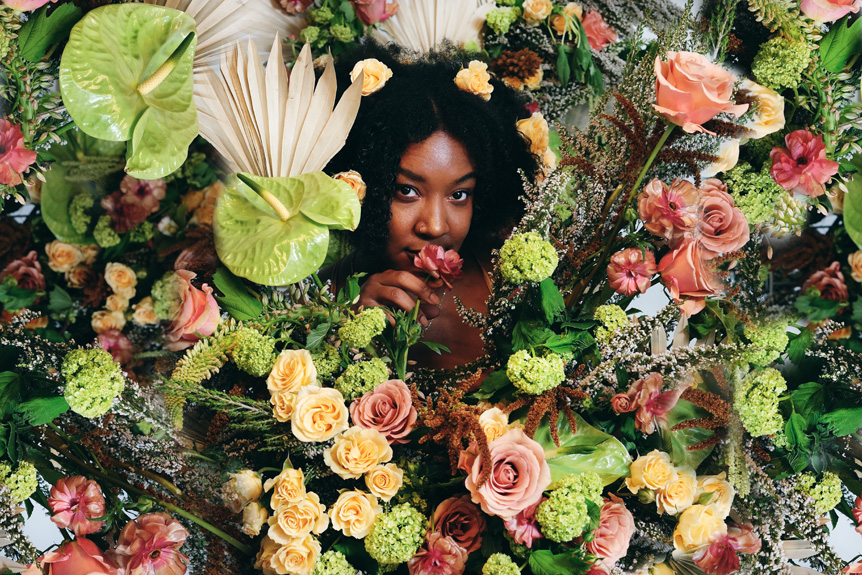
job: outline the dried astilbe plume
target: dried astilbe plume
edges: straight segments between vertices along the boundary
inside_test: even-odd
[[[524,431],[530,438],[534,436],[543,418],[547,415],[550,434],[556,446],[560,447],[560,441],[558,433],[558,424],[560,412],[564,414],[574,434],[577,429],[577,422],[571,406],[572,401],[581,401],[590,396],[580,390],[571,388],[563,384],[545,392],[538,396],[526,395],[519,398],[504,408],[507,414],[525,406],[529,406]]]
[[[502,52],[499,57],[492,61],[490,68],[495,75],[500,78],[513,78],[521,82],[525,82],[536,75],[540,70],[542,61],[539,55],[535,52],[527,48],[516,51],[511,51],[507,50]]]

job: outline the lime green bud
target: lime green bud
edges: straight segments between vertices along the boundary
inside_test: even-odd
[[[830,511],[840,503],[842,499],[842,484],[840,478],[832,472],[827,471],[823,473],[819,482],[816,481],[816,476],[812,473],[806,473],[797,477],[796,484],[796,489],[805,493],[811,497],[814,501],[814,511],[818,514],[824,514]]]
[[[319,380],[328,380],[341,368],[341,359],[336,348],[330,344],[326,343],[312,353],[312,360],[317,372]]]
[[[275,345],[276,341],[272,338],[263,334],[253,328],[241,328],[235,332],[235,344],[231,353],[234,362],[238,368],[255,377],[262,377],[269,374],[276,359]]]
[[[559,260],[556,252],[552,245],[535,232],[526,232],[515,235],[504,244],[500,253],[500,269],[504,280],[511,284],[519,284],[527,282],[539,282],[550,276],[557,267]]]
[[[513,8],[497,8],[489,11],[486,17],[486,23],[491,30],[496,34],[503,35],[508,33],[511,25],[517,21],[519,13],[517,9]]]
[[[111,217],[108,215],[102,215],[98,220],[94,230],[93,235],[98,245],[103,248],[107,248],[112,247],[120,243],[120,237],[111,225]]]
[[[334,16],[333,12],[328,7],[324,6],[320,8],[308,11],[308,18],[311,23],[320,26],[325,26],[330,23]]]
[[[21,503],[35,493],[38,487],[38,478],[37,471],[34,465],[27,461],[21,461],[14,473],[11,471],[11,467],[7,462],[0,463],[0,482],[11,490],[9,494],[12,503]]]
[[[734,405],[746,430],[754,437],[771,435],[782,429],[784,422],[778,408],[779,395],[787,389],[786,383],[780,372],[772,368],[758,369],[738,384],[734,392]]]
[[[114,401],[124,389],[124,378],[119,364],[114,362],[110,353],[101,349],[76,349],[66,354],[61,367],[61,372],[66,381],[66,385],[64,395],[72,411],[88,418],[98,417],[106,413],[112,406]]]
[[[385,363],[379,358],[372,359],[351,364],[336,380],[334,386],[344,397],[346,401],[350,401],[373,389],[378,385],[389,379],[389,372]]]
[[[787,191],[786,193],[779,197],[774,206],[774,212],[772,220],[767,224],[766,229],[777,237],[783,237],[792,234],[799,234],[805,229],[808,219],[808,213],[811,206],[807,199],[803,197],[798,198]]]
[[[358,570],[351,566],[344,554],[335,550],[329,550],[321,555],[317,560],[312,575],[355,575]]]
[[[629,320],[624,310],[619,305],[603,305],[598,307],[594,313],[594,318],[602,324],[596,328],[596,340],[603,343],[609,343],[614,333],[619,329],[629,325]]]
[[[418,511],[408,504],[404,503],[395,506],[388,512],[379,514],[373,524],[370,532],[364,540],[365,549],[371,557],[383,566],[393,566],[406,562],[412,557],[422,544],[427,525],[426,518]]]
[[[383,309],[378,307],[372,307],[366,309],[338,330],[338,335],[342,342],[350,348],[362,349],[368,346],[371,342],[372,338],[382,333],[387,324],[387,320],[386,315]]]
[[[493,553],[488,559],[482,569],[482,575],[519,575],[520,571],[519,567],[508,555],[501,553]]]
[[[556,387],[565,380],[564,360],[559,355],[551,353],[544,356],[533,356],[528,350],[521,350],[510,356],[507,365],[507,378],[522,392],[534,395],[538,395]]]
[[[153,224],[146,220],[130,232],[130,241],[134,243],[145,243],[153,238],[155,229]]]
[[[78,234],[85,234],[92,220],[92,216],[87,212],[94,204],[94,198],[88,193],[84,192],[74,196],[69,205],[69,216],[71,224]]]
[[[303,42],[306,43],[312,44],[318,40],[320,33],[320,29],[316,26],[309,26],[300,31],[300,37]]]
[[[807,43],[803,40],[797,41],[779,35],[770,39],[761,46],[752,64],[752,72],[758,83],[774,90],[779,90],[783,88],[797,88],[802,74],[810,62],[811,52]]]
[[[169,271],[154,283],[151,291],[151,295],[156,316],[161,320],[168,320],[172,318],[181,303],[178,278],[174,272]]]
[[[787,326],[786,322],[777,321],[758,325],[745,326],[743,334],[757,349],[747,352],[745,360],[762,368],[778,358],[787,346],[789,339],[786,332]]]
[[[337,24],[330,26],[329,30],[334,40],[341,42],[348,43],[353,41],[355,37],[355,31],[350,26]]]

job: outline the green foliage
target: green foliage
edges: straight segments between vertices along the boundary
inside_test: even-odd
[[[534,575],[556,575],[576,573],[585,573],[591,564],[583,558],[582,550],[566,550],[556,553],[550,550],[544,549],[530,553],[529,565]]]
[[[16,411],[22,414],[25,421],[32,426],[39,426],[49,423],[62,414],[68,411],[70,406],[65,398],[61,396],[52,396],[50,397],[37,397],[22,403],[18,405]]]
[[[826,424],[830,432],[837,437],[845,436],[853,434],[862,428],[862,407],[855,407],[853,408],[844,408],[836,410],[824,415],[821,419],[824,424]]]
[[[225,268],[220,267],[213,276],[213,284],[224,295],[215,297],[219,304],[220,309],[227,312],[234,318],[238,320],[249,320],[257,318],[262,312],[263,306],[259,299],[253,295],[240,279]]]
[[[80,18],[82,13],[81,9],[73,4],[61,4],[54,9],[49,17],[47,14],[48,6],[44,6],[30,16],[28,20],[21,28],[18,33],[18,45],[19,53],[22,58],[31,62],[37,62],[42,59],[46,51],[51,45],[61,41],[68,37],[70,31]]]
[[[857,169],[853,179],[845,184],[848,191],[844,199],[844,209],[843,218],[845,229],[858,248],[862,249],[862,156],[855,156],[851,161],[852,165]]]
[[[862,19],[857,19],[850,25],[850,17],[848,16],[840,21],[832,24],[828,34],[821,40],[819,48],[821,64],[828,72],[837,73],[842,70],[851,56],[862,52]]]
[[[4,311],[15,312],[22,309],[28,308],[34,303],[37,293],[36,291],[17,287],[17,283],[12,277],[8,277],[0,283],[0,305]]]
[[[795,300],[794,307],[810,322],[818,322],[834,317],[842,306],[842,302],[821,298],[815,295],[802,295]]]

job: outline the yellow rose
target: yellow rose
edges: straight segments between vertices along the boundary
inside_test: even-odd
[[[783,129],[785,124],[784,107],[784,98],[777,92],[756,83],[748,79],[741,81],[739,89],[756,98],[753,117],[745,124],[746,128],[753,131],[752,139],[759,139]]]
[[[115,262],[111,262],[106,265],[104,276],[106,283],[110,286],[114,293],[124,295],[130,299],[135,295],[135,287],[137,284],[137,277],[134,271],[129,267],[123,264]]]
[[[324,462],[337,474],[344,479],[355,479],[374,468],[377,464],[388,462],[392,457],[393,453],[386,437],[376,429],[367,429],[356,426],[349,429],[337,438],[332,446],[323,451]]]
[[[351,81],[355,81],[362,71],[364,74],[362,92],[362,96],[366,96],[375,93],[385,86],[386,82],[392,77],[392,70],[377,59],[372,58],[357,62],[350,74]]]
[[[225,501],[227,505],[233,513],[239,513],[248,503],[258,500],[263,492],[263,488],[261,476],[257,473],[251,470],[246,469],[238,472],[229,474],[229,480],[224,484]]]
[[[673,535],[674,547],[686,553],[692,553],[702,547],[709,544],[713,538],[727,533],[727,526],[721,513],[714,506],[694,505],[687,509],[680,515],[678,524]]]
[[[271,396],[270,402],[273,406],[273,413],[276,420],[283,423],[290,421],[294,408],[296,397],[295,393],[286,392],[284,393],[276,393]]]
[[[54,272],[64,273],[70,270],[75,266],[83,261],[84,256],[79,246],[74,245],[55,240],[45,246],[45,250],[48,257],[48,265]]]
[[[319,542],[310,534],[301,539],[293,539],[288,543],[280,547],[268,561],[276,573],[296,575],[311,575],[321,550]]]
[[[304,537],[311,533],[320,534],[328,527],[329,519],[325,512],[325,506],[320,503],[317,493],[308,493],[305,498],[279,506],[272,517],[268,521],[270,528],[267,534],[277,543],[286,544],[294,539]]]
[[[154,302],[152,297],[148,296],[133,306],[134,311],[132,316],[133,322],[137,325],[142,326],[155,324],[159,321],[154,308]]]
[[[541,113],[535,111],[530,118],[521,120],[516,123],[516,129],[529,140],[531,145],[531,152],[537,156],[542,157],[549,146],[549,129],[548,124]]]
[[[524,18],[532,24],[545,19],[551,14],[554,6],[552,0],[525,0],[523,4]]]
[[[65,278],[69,287],[74,288],[83,288],[87,286],[88,281],[92,279],[91,271],[89,267],[83,264],[79,264],[65,272]]]
[[[266,575],[274,575],[275,572],[270,560],[279,549],[280,545],[272,540],[269,536],[265,536],[261,543],[261,547],[256,557],[254,568],[262,571]]]
[[[648,454],[640,457],[631,464],[630,469],[631,476],[626,479],[626,485],[635,494],[641,489],[659,490],[675,478],[676,472],[668,454],[657,450],[654,450]]]
[[[393,463],[389,463],[385,465],[378,465],[365,474],[365,481],[366,485],[373,494],[384,501],[388,502],[399,490],[403,484],[403,471]]]
[[[350,170],[345,172],[341,172],[334,175],[333,179],[346,182],[356,193],[360,203],[363,201],[366,194],[367,186],[359,173],[353,170]]]
[[[490,100],[493,87],[490,83],[490,75],[487,71],[487,64],[474,60],[469,63],[468,68],[462,69],[456,74],[455,81],[457,87],[462,90],[481,97],[486,101]]]
[[[278,356],[267,379],[267,387],[271,394],[290,392],[297,392],[303,387],[316,382],[317,372],[310,353],[304,350],[284,350]]]
[[[129,304],[129,300],[124,296],[116,293],[111,295],[107,298],[105,306],[107,310],[115,312],[123,312],[128,308]]]
[[[851,277],[856,281],[862,283],[862,250],[859,250],[848,256],[848,264],[851,269]]]
[[[90,244],[88,245],[84,245],[80,247],[83,259],[83,263],[87,265],[92,265],[95,261],[100,251],[100,247],[95,244]]]
[[[489,443],[492,441],[505,434],[508,430],[509,423],[507,414],[497,407],[493,407],[484,411],[479,418],[479,423],[483,430]]]
[[[241,531],[245,534],[251,537],[255,537],[259,535],[263,524],[266,523],[269,516],[267,509],[259,502],[255,501],[250,503],[244,507],[242,516],[243,520]]]
[[[722,516],[725,517],[729,515],[735,494],[733,486],[725,479],[726,473],[722,471],[719,475],[711,476],[701,476],[697,478],[697,488],[696,499],[700,503],[710,506],[716,507]],[[705,494],[713,494],[708,502],[701,501],[701,497]]]
[[[649,575],[677,575],[676,572],[665,563],[661,563],[653,566],[649,571]]]
[[[740,146],[740,140],[736,139],[731,139],[723,142],[720,146],[717,154],[720,159],[706,166],[701,172],[702,177],[706,178],[710,178],[720,173],[725,173],[735,167],[738,162]]]
[[[114,329],[121,331],[127,323],[123,312],[116,311],[100,310],[93,313],[91,320],[91,325],[93,330],[98,334]]]
[[[362,539],[369,533],[377,516],[381,513],[382,509],[374,495],[357,490],[343,491],[329,512],[333,529],[341,531],[347,536]]]
[[[656,496],[657,509],[660,514],[676,515],[694,503],[697,490],[697,481],[695,472],[693,468],[687,466],[682,468],[677,469],[675,477],[659,490]]]
[[[292,430],[295,437],[304,442],[321,442],[326,441],[348,428],[348,411],[341,393],[335,389],[318,387],[309,385],[301,388],[298,393],[291,418]]]
[[[268,479],[264,484],[264,490],[268,492],[269,490],[275,488],[270,502],[273,509],[277,509],[286,504],[302,499],[306,497],[306,491],[303,472],[299,469],[285,469],[279,475],[274,478]]]

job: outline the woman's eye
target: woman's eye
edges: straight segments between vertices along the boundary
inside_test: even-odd
[[[402,197],[412,198],[414,197],[418,197],[418,191],[414,188],[410,186],[402,185],[397,188],[397,194]]]
[[[463,190],[458,190],[451,195],[452,199],[456,201],[464,201],[468,199],[470,195],[469,191]]]

